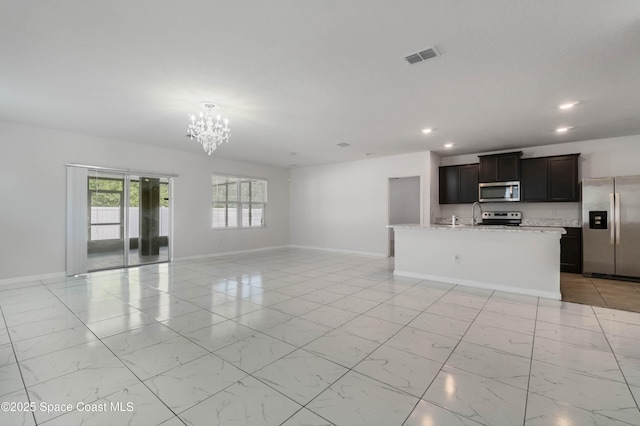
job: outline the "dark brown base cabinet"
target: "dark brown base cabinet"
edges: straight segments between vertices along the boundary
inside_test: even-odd
[[[572,154],[557,156],[532,158],[521,160],[522,201],[529,202],[579,202],[578,162],[580,154]]]
[[[582,229],[580,228],[566,227],[567,234],[562,235],[560,242],[561,246],[561,272],[578,273],[582,273]]]
[[[445,166],[439,168],[439,204],[445,204],[472,203],[478,200],[478,164],[466,164],[468,165]]]

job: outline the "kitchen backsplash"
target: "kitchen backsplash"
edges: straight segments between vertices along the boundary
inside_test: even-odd
[[[482,211],[518,211],[522,212],[522,224],[528,226],[546,226],[581,227],[581,204],[565,202],[561,203],[517,203],[481,203]],[[435,222],[450,222],[452,214],[456,216],[460,223],[470,223],[471,219],[471,204],[447,204],[445,205],[439,205],[440,211],[438,217],[436,217]],[[476,206],[476,219],[480,219],[479,209]]]

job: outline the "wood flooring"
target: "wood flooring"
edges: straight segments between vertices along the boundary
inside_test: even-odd
[[[640,283],[587,277],[580,274],[561,273],[561,292],[563,301],[622,310],[636,312],[640,312]]]

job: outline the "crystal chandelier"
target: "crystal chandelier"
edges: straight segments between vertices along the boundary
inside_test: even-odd
[[[197,141],[201,143],[204,150],[210,156],[216,149],[220,145],[224,142],[228,143],[230,133],[230,129],[226,117],[222,122],[220,115],[214,116],[212,111],[216,108],[216,104],[209,102],[203,102],[201,105],[209,110],[205,113],[201,112],[197,120],[195,115],[191,115],[191,122],[188,126],[188,134],[191,139],[196,138]]]

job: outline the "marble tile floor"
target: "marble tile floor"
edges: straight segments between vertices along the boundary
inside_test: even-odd
[[[561,273],[561,284],[562,300],[564,301],[614,309],[636,312],[640,312],[640,282],[625,281],[613,280],[601,278],[584,276],[580,274]]]
[[[405,426],[446,425],[640,425],[640,313],[610,309],[440,283],[393,277],[391,259],[300,249],[276,250],[99,272],[83,277],[6,284],[0,287],[0,403],[0,425],[282,425]]]
[[[88,253],[88,257],[87,261],[88,265],[88,270],[95,271],[108,269],[121,268],[124,264],[124,248],[122,248],[113,252],[100,252],[96,251]],[[161,246],[159,256],[140,256],[138,249],[130,249],[129,254],[129,265],[140,265],[152,263],[167,262],[169,258],[168,246]]]

